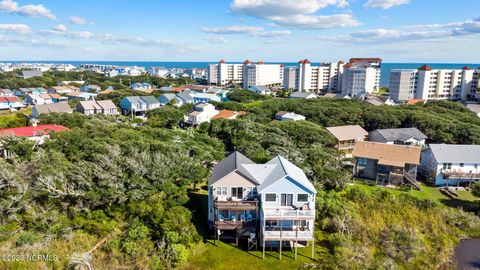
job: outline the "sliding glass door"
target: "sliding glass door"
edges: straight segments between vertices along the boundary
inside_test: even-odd
[[[288,194],[282,193],[281,196],[281,206],[292,206],[293,204],[293,194]]]

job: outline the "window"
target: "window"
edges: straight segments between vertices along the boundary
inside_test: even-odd
[[[292,206],[293,204],[293,194],[281,194],[281,206]]]
[[[297,202],[308,202],[308,194],[298,194],[297,197]]]
[[[274,220],[267,220],[266,223],[266,227],[278,227],[278,221]]]
[[[217,195],[227,195],[227,187],[217,187]]]
[[[452,165],[452,163],[443,163],[443,169],[451,169]]]
[[[363,158],[358,158],[357,162],[358,164],[358,166],[367,166],[367,159]]]
[[[231,190],[231,197],[242,198],[243,198],[243,187],[232,187]]]
[[[460,163],[460,167],[464,167],[464,163]]]
[[[276,194],[272,193],[269,193],[265,194],[265,201],[270,202],[275,202],[276,200]]]

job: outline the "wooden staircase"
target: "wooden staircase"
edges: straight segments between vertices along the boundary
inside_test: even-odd
[[[422,191],[421,190],[421,186],[419,182],[410,175],[406,173],[404,175],[404,179],[410,184],[418,190]]]

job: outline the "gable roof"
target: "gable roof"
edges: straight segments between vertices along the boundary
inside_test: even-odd
[[[354,140],[368,136],[368,132],[358,125],[347,125],[345,126],[327,127],[326,129],[339,141]]]
[[[383,165],[399,167],[403,167],[407,164],[420,164],[421,147],[419,147],[396,145],[381,143],[362,141],[357,142],[353,151],[353,156],[356,157],[377,160],[379,165]]]
[[[370,134],[377,134],[387,141],[406,141],[412,138],[416,139],[417,140],[423,140],[429,138],[419,130],[416,128],[397,128],[395,129],[378,129],[371,132]]]
[[[430,144],[429,147],[438,163],[480,163],[480,145],[464,145],[442,144]]]
[[[255,163],[239,152],[235,150],[235,152],[231,154],[226,158],[214,166],[213,174],[208,181],[208,185],[211,185],[220,180],[227,175],[235,171],[237,171],[256,183],[253,177],[251,177],[248,171],[246,171],[242,164],[255,164]]]
[[[292,179],[305,188],[314,193],[316,193],[316,190],[312,183],[309,181],[302,169],[301,169],[283,157],[278,155],[274,158],[266,163],[265,165],[276,165],[274,169],[257,188],[257,191],[260,192],[271,185],[280,180],[286,177],[288,177]]]
[[[82,107],[84,108],[82,109],[89,110],[98,110],[102,109],[97,103],[96,101],[81,101],[77,104]]]
[[[102,109],[107,110],[115,109],[116,110],[117,108],[115,104],[114,104],[112,100],[100,100],[98,101],[97,102],[97,103]]]
[[[318,96],[314,93],[310,92],[295,92],[290,95],[291,98],[306,98],[312,96],[315,98]]]
[[[35,105],[34,107],[39,114],[44,113],[70,113],[73,111],[68,104],[69,103],[63,102],[59,102],[61,103],[56,103],[39,105]]]
[[[212,175],[209,179],[208,185],[211,185],[223,178],[229,174],[235,171],[241,174],[254,183],[258,185],[257,189],[260,193],[264,189],[270,186],[276,182],[287,177],[291,178],[300,185],[314,193],[316,193],[315,187],[313,185],[308,179],[303,171],[298,167],[281,156],[277,156],[271,160],[264,164],[256,164],[242,154],[236,151],[220,162],[215,167]]]
[[[466,108],[475,113],[478,114],[480,113],[480,104],[468,104],[467,103]]]
[[[33,137],[39,134],[47,134],[52,131],[54,132],[58,132],[67,130],[69,129],[65,127],[60,125],[53,125],[47,124],[45,125],[31,126],[14,128],[0,129],[0,136],[4,136],[11,135],[23,137]]]
[[[160,102],[153,96],[140,96],[140,97],[145,103],[150,104],[155,104]]]

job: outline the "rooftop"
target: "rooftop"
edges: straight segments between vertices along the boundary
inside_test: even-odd
[[[15,136],[26,137],[32,137],[36,136],[40,134],[47,134],[50,132],[58,132],[67,130],[69,129],[65,127],[60,125],[37,125],[39,126],[34,126],[24,127],[14,128],[0,129],[0,136],[15,135]]]
[[[368,132],[358,125],[348,125],[344,126],[330,127],[326,128],[338,141],[357,140],[357,139],[366,137],[368,134]]]
[[[371,132],[370,134],[377,134],[384,138],[387,141],[406,141],[413,138],[419,140],[423,140],[429,138],[419,130],[416,128],[397,128],[395,129],[378,129]]]
[[[353,153],[354,157],[364,158],[378,160],[378,164],[383,165],[399,167],[405,167],[406,164],[420,164],[421,147],[419,147],[396,145],[381,143],[362,141],[356,143]]]
[[[430,144],[429,146],[435,158],[438,163],[480,163],[480,145],[464,145],[442,144]]]

